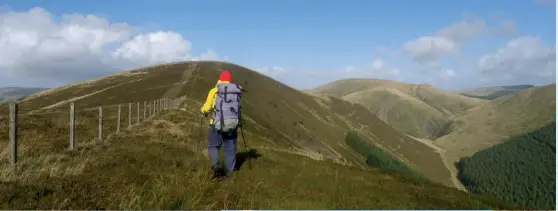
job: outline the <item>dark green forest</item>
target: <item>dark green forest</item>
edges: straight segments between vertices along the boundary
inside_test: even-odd
[[[556,185],[555,174],[555,149],[556,131],[555,122],[551,124],[532,132],[513,138],[506,142],[478,152],[471,157],[461,159],[457,166],[459,170],[458,177],[468,190],[474,193],[483,194],[489,196],[514,204],[533,209],[555,209],[555,189]]]
[[[405,165],[405,164],[384,151],[380,148],[361,139],[361,137],[355,132],[351,131],[346,134],[346,144],[358,153],[365,157],[367,165],[378,168],[382,170],[400,172],[406,177],[420,179],[424,179],[423,175]]]

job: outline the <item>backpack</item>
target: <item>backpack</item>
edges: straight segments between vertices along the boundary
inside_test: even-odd
[[[241,117],[240,106],[240,102],[242,91],[242,87],[236,84],[232,83],[225,83],[216,85],[218,90],[216,94],[215,105],[214,125],[218,132],[231,132],[236,129],[239,125]]]

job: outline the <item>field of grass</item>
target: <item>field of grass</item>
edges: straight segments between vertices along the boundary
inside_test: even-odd
[[[515,137],[503,143],[478,152],[471,157],[462,158],[457,165],[460,171],[459,178],[467,187],[472,192],[486,195],[506,201],[511,204],[515,204],[534,209],[555,209],[556,165],[556,125],[554,121],[553,123],[546,126],[535,131]]]
[[[340,97],[351,102],[357,103],[367,108],[374,114],[381,119],[402,132],[420,138],[432,139],[437,138],[450,117],[485,102],[484,100],[462,96],[458,94],[441,90],[429,85],[419,84],[411,84],[394,81],[375,79],[346,79],[333,82],[307,91],[313,93],[325,93]]]
[[[260,146],[268,141],[264,134],[256,132],[253,125],[246,125],[246,139],[251,149],[248,154],[239,146],[239,170],[233,178],[221,182],[209,180],[209,161],[206,155],[204,142],[207,135],[205,123],[200,126],[198,107],[202,104],[197,100],[187,99],[180,109],[163,111],[152,119],[143,122],[129,130],[110,136],[102,144],[94,141],[96,117],[95,113],[77,112],[78,148],[74,152],[67,151],[67,115],[49,116],[32,115],[22,119],[21,163],[14,167],[9,165],[5,155],[0,161],[2,177],[0,184],[0,207],[4,209],[246,209],[445,209],[511,209],[515,208],[487,198],[469,194],[428,181],[410,180],[396,173],[391,173],[342,165],[330,160],[315,160],[308,156],[270,150]],[[6,140],[5,122],[3,118],[0,140]],[[114,117],[115,112],[107,110],[106,115],[109,119]],[[107,118],[107,130],[115,130],[109,123]]]

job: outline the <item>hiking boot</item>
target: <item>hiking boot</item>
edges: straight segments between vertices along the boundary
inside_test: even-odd
[[[212,173],[211,178],[213,179],[218,178],[220,175],[220,168],[219,168],[216,166],[212,166],[211,169],[211,175]]]

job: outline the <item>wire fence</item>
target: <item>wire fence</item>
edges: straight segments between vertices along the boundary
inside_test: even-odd
[[[128,110],[127,117],[127,129],[131,129],[133,125],[139,125],[140,122],[150,119],[160,112],[166,110],[179,108],[184,101],[186,97],[180,97],[178,98],[163,98],[151,101],[127,103]],[[14,166],[18,160],[19,136],[20,130],[19,119],[23,116],[19,114],[19,106],[17,102],[13,102],[9,104],[9,122],[8,127],[10,151],[10,161]],[[126,104],[117,104],[115,105],[108,105],[81,109],[80,112],[89,112],[97,110],[98,112],[98,127],[97,140],[102,143],[104,135],[103,134],[107,132],[103,130],[103,110],[109,108],[117,108],[116,123],[116,130],[113,132],[109,132],[106,134],[112,134],[121,132],[122,105],[126,106]],[[76,109],[75,103],[71,102],[69,106],[69,138],[68,149],[73,151],[75,148]],[[44,113],[53,114],[66,113],[67,111],[58,111],[54,112],[46,112]],[[135,115],[135,123],[132,121]],[[140,109],[142,105],[144,109]]]

